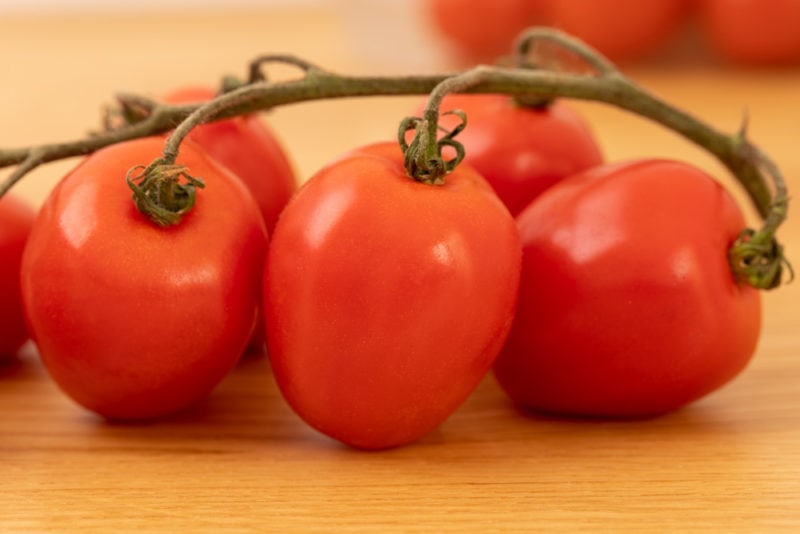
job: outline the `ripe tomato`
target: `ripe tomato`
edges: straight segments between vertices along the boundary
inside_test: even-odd
[[[176,225],[163,229],[149,222],[134,206],[125,178],[130,167],[148,163],[160,154],[164,141],[158,137],[117,144],[92,154],[57,185],[43,205],[30,236],[22,263],[22,292],[26,316],[43,361],[54,381],[75,401],[105,417],[115,419],[140,419],[157,417],[185,408],[207,395],[237,362],[255,324],[266,245],[266,231],[256,205],[244,184],[190,143],[183,143],[178,161],[206,183],[206,188],[198,191],[195,207]]]
[[[619,62],[643,59],[665,43],[674,33],[687,16],[689,0],[548,0],[549,15],[551,24],[581,39],[611,59]]]
[[[532,409],[558,413],[600,416],[646,416],[674,410],[711,392],[732,379],[745,367],[754,352],[760,328],[760,295],[755,289],[737,284],[728,265],[727,250],[744,226],[742,214],[728,193],[704,172],[679,162],[648,160],[599,167],[568,179],[550,189],[517,217],[523,246],[523,264],[517,315],[509,338],[493,370],[499,382],[514,402]]]
[[[800,0],[700,0],[700,11],[705,33],[713,46],[725,57],[735,62],[758,65],[800,63]]]
[[[367,449],[389,448],[412,442],[443,422],[466,398],[490,368],[504,340],[513,317],[520,265],[520,244],[513,219],[482,178],[473,169],[463,165],[447,176],[445,185],[433,186],[416,182],[406,175],[401,151],[389,145],[358,151],[335,161],[312,177],[289,203],[275,229],[265,269],[264,296],[268,351],[277,384],[296,413],[314,428],[351,446]]]
[[[454,94],[446,96],[439,108],[443,111],[461,108],[467,115],[467,126],[456,138],[465,146],[465,160],[485,177],[514,216],[547,188],[567,176],[600,164],[602,160],[601,152],[587,124],[580,115],[562,101],[556,101],[546,108],[522,107],[508,96],[492,94],[469,95],[465,94]],[[439,123],[447,129],[457,126],[457,117],[443,114]]]
[[[0,304],[0,354],[0,361],[13,359],[22,345],[28,337],[23,317],[19,282],[21,257],[36,214],[34,209],[16,197],[6,193],[0,200]]]
[[[459,59],[469,63],[478,62],[491,62],[500,57],[511,53],[514,40],[520,32],[526,28],[542,22],[543,18],[543,6],[548,0],[425,0],[424,5],[426,19],[445,40],[454,47],[454,51]]]
[[[235,173],[247,186],[254,196],[260,208],[269,232],[272,231],[280,213],[297,187],[294,171],[282,147],[273,133],[258,115],[248,115],[201,125],[193,129],[189,134],[189,138],[206,150],[212,157]],[[165,101],[173,103],[203,102],[212,99],[215,93],[209,88],[191,87],[175,91],[167,95]]]

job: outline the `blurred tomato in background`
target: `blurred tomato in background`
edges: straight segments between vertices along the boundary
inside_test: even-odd
[[[428,0],[424,5],[427,15],[435,27],[452,47],[457,62],[492,62],[500,56],[507,55],[511,52],[514,39],[524,28],[546,23],[547,0]]]
[[[699,0],[699,12],[704,34],[712,47],[725,59],[739,64],[756,65],[782,65],[800,62],[800,0]]]
[[[428,0],[426,4],[429,17],[445,39],[453,46],[464,60],[489,61],[509,52],[517,35],[525,28],[536,25],[546,25],[559,28],[578,37],[616,61],[625,61],[645,56],[664,43],[686,17],[689,0],[445,0]]]
[[[679,60],[721,61],[728,65],[768,66],[800,64],[800,0],[449,0],[423,0],[425,15],[433,28],[456,52],[458,62],[490,62],[510,53],[515,39],[525,28],[537,25],[555,27],[579,38],[618,64],[643,63],[655,58],[671,57],[669,53],[689,43],[689,53],[675,55]]]
[[[642,59],[662,48],[686,19],[690,4],[689,0],[547,0],[548,15],[550,24],[581,39],[614,61],[624,62]]]

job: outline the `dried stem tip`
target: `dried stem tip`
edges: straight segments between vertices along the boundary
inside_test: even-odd
[[[196,199],[196,189],[205,187],[203,181],[189,175],[184,165],[169,164],[160,159],[147,166],[140,165],[132,168],[128,173],[126,180],[133,193],[133,200],[138,210],[159,226],[165,227],[177,224],[186,213],[194,206]],[[186,178],[183,183],[180,178]]]

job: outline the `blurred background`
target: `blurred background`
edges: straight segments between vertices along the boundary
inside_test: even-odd
[[[800,59],[800,0],[588,0],[216,0],[122,0],[111,2],[103,0],[4,0],[0,5],[0,15],[27,14],[64,15],[108,13],[184,12],[213,11],[218,12],[323,9],[341,13],[354,39],[402,37],[411,40],[406,45],[438,45],[444,50],[424,49],[426,53],[443,54],[451,61],[491,61],[508,50],[511,39],[519,30],[534,24],[557,26],[584,39],[616,61],[630,62],[675,59],[695,61],[699,58],[721,60],[731,64],[754,66],[777,66],[796,65]],[[369,41],[374,45],[361,52],[370,54],[382,48],[379,42]]]

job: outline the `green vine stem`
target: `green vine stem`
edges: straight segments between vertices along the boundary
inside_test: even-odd
[[[26,174],[42,164],[59,159],[87,154],[112,144],[174,130],[165,145],[163,163],[173,165],[181,142],[190,129],[201,123],[255,112],[297,102],[348,97],[431,94],[423,119],[417,121],[419,141],[414,145],[425,151],[411,158],[422,168],[429,164],[449,166],[440,157],[437,145],[438,100],[448,91],[479,93],[500,93],[527,99],[569,98],[602,102],[638,114],[674,131],[713,154],[737,178],[764,220],[761,230],[746,230],[730,250],[730,264],[737,278],[758,288],[773,288],[780,284],[783,267],[789,267],[774,234],[788,214],[788,195],[782,175],[772,160],[748,139],[744,128],[732,135],[720,132],[636,85],[599,54],[574,38],[552,29],[534,28],[519,38],[517,52],[523,57],[541,43],[552,45],[581,59],[591,72],[572,72],[553,69],[492,66],[479,66],[461,73],[425,76],[363,77],[337,75],[301,60],[287,56],[264,56],[251,66],[249,81],[205,104],[172,105],[133,95],[120,95],[117,100],[130,111],[125,124],[76,141],[13,149],[0,150],[0,167],[19,165],[0,186],[0,197]],[[301,68],[302,78],[271,83],[260,72],[261,64],[279,61]],[[439,169],[431,173],[442,178]]]

